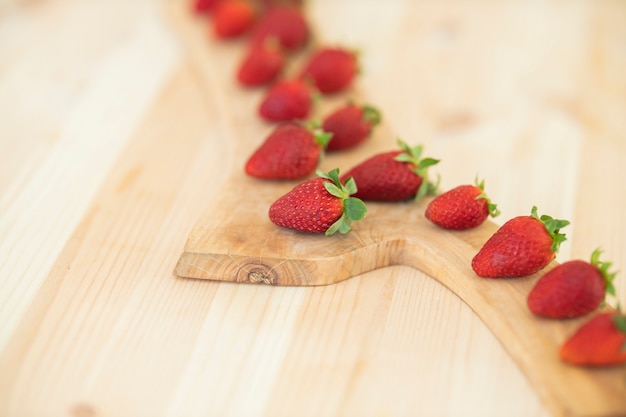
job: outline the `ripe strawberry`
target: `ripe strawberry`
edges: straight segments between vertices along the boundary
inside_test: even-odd
[[[494,217],[500,214],[496,204],[492,203],[484,192],[484,181],[479,182],[477,178],[474,185],[462,185],[452,189],[434,198],[429,204],[425,212],[425,217],[435,224],[445,229],[462,230],[474,228],[482,224],[487,218],[490,215]]]
[[[353,179],[349,179],[343,184],[339,179],[339,170],[335,169],[326,174],[317,170],[319,178],[311,179],[300,184],[274,202],[269,209],[269,217],[272,222],[279,226],[303,232],[334,234],[335,232],[346,233],[351,230],[350,222],[363,219],[367,210],[365,204],[357,198],[350,197],[356,190],[356,185]]]
[[[537,207],[532,207],[531,216],[518,216],[504,223],[488,240],[472,260],[472,268],[478,276],[491,278],[506,277],[518,277],[530,275],[544,268],[554,257],[561,243],[566,240],[566,235],[559,233],[560,229],[568,225],[570,221],[554,219],[548,215],[537,216]]]
[[[192,7],[193,11],[197,14],[205,14],[210,13],[214,10],[218,3],[223,0],[193,0]]]
[[[242,61],[237,71],[237,79],[242,85],[249,86],[260,86],[272,82],[282,70],[284,65],[284,59],[282,51],[276,46],[269,42],[252,46]]]
[[[362,162],[348,171],[342,178],[352,177],[360,187],[355,196],[364,200],[381,201],[403,201],[414,197],[417,201],[426,195],[435,193],[437,186],[428,180],[428,168],[440,161],[432,158],[421,158],[422,146],[410,147],[399,139],[398,143],[402,150],[380,153]]]
[[[310,35],[310,31],[309,26],[302,11],[297,7],[282,5],[276,5],[269,7],[256,24],[252,32],[251,41],[254,43],[263,43],[271,38],[275,38],[281,47],[289,51],[295,51],[304,47],[308,42]]]
[[[584,316],[594,310],[602,303],[607,293],[615,296],[615,289],[612,283],[616,273],[609,273],[611,262],[600,262],[599,257],[602,251],[598,249],[592,253],[590,263],[582,260],[572,260],[559,265],[542,276],[528,295],[527,302],[531,311],[538,316],[554,318],[567,318]]]
[[[358,63],[357,56],[354,52],[339,48],[327,48],[320,49],[313,53],[307,62],[306,62],[300,75],[304,79],[310,79],[313,85],[323,94],[334,93],[344,90],[349,86],[358,71]]]
[[[348,104],[336,110],[325,118],[323,122],[323,129],[334,134],[326,149],[329,151],[342,150],[351,148],[356,146],[363,142],[370,134],[374,126],[380,123],[381,117],[380,112],[375,108],[367,105],[363,106],[357,106],[353,104]]]
[[[291,122],[287,122],[276,127],[270,134],[263,143],[252,155],[248,160],[245,166],[246,173],[251,176],[264,179],[299,179],[313,173],[317,166],[324,148],[332,135],[314,127]]]
[[[562,360],[576,365],[593,366],[603,366],[618,365],[626,362],[626,316],[617,311],[615,312],[606,312],[598,314],[586,322],[562,345],[559,353]]]
[[[305,119],[311,110],[312,104],[312,95],[309,86],[304,82],[300,80],[282,80],[273,85],[263,98],[259,108],[259,115],[266,120],[274,122],[289,121],[297,119]]]
[[[218,2],[213,11],[213,31],[218,38],[233,38],[242,35],[252,27],[255,19],[255,11],[251,3],[246,0],[226,0]]]

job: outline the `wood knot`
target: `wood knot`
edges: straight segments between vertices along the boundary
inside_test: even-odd
[[[277,277],[275,272],[268,265],[257,263],[249,263],[241,266],[237,274],[237,282],[260,283],[270,285],[277,285]]]

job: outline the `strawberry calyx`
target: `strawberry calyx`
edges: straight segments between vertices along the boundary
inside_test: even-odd
[[[357,198],[349,196],[357,192],[357,188],[356,183],[351,176],[343,183],[339,180],[339,169],[336,168],[325,174],[322,170],[317,170],[316,173],[319,177],[329,180],[324,183],[325,189],[332,195],[342,200],[343,212],[339,219],[328,228],[325,234],[329,236],[337,232],[344,234],[351,230],[351,222],[360,220],[364,218],[367,211],[367,207],[363,201]]]
[[[622,333],[626,334],[626,315],[625,315],[618,311],[613,317],[613,320],[614,324],[618,331]],[[624,350],[626,350],[626,342],[622,348]]]
[[[368,122],[373,126],[377,125],[381,122],[382,118],[380,111],[376,108],[369,105],[365,105],[361,107],[363,112],[362,119],[367,122]]]
[[[328,144],[333,136],[333,132],[327,132],[322,129],[322,123],[318,120],[314,120],[306,123],[304,125],[314,136],[315,142],[324,149],[325,149]]]
[[[546,215],[542,215],[539,217],[536,206],[533,206],[531,210],[531,216],[542,223],[543,223],[553,242],[551,246],[551,251],[555,253],[558,252],[561,243],[563,243],[567,239],[565,234],[560,233],[560,229],[570,224],[568,220],[555,219],[550,216]]]
[[[497,204],[492,202],[484,190],[484,183],[485,183],[484,179],[479,181],[478,176],[475,179],[475,185],[483,192],[474,198],[477,200],[480,199],[485,199],[487,202],[489,214],[492,217],[496,217],[500,214],[500,210],[497,208]]]
[[[619,304],[618,304],[615,312],[612,317],[613,323],[618,332],[622,333],[622,334],[626,335],[626,315],[621,309]],[[621,350],[626,352],[626,342],[625,340],[621,347]]]
[[[613,282],[617,272],[611,272],[608,270],[612,267],[612,262],[603,262],[599,259],[602,252],[602,248],[597,248],[592,252],[590,260],[590,264],[596,267],[601,274],[603,278],[605,283],[606,293],[614,297],[616,296],[616,290]]]
[[[423,145],[418,145],[411,147],[399,138],[397,142],[399,146],[404,152],[403,152],[396,156],[395,160],[412,164],[416,168],[413,168],[413,172],[422,178],[422,182],[416,194],[415,199],[416,202],[420,200],[427,195],[436,195],[440,179],[439,175],[436,182],[430,182],[428,175],[428,168],[440,162],[440,160],[428,157],[422,159]]]

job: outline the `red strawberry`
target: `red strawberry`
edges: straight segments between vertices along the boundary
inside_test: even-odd
[[[568,225],[570,221],[558,220],[546,215],[537,216],[537,207],[532,207],[531,216],[521,216],[513,218],[502,225],[488,240],[472,260],[471,265],[476,274],[482,277],[496,278],[501,277],[519,277],[533,274],[545,267],[554,258],[560,244],[567,239],[564,234],[559,233],[560,229]]]
[[[274,45],[269,42],[256,46],[252,46],[238,68],[237,75],[237,80],[242,84],[246,86],[258,86],[266,84],[273,81],[283,69],[284,63],[283,53]]]
[[[615,289],[612,282],[616,273],[609,273],[611,262],[600,262],[599,257],[602,252],[598,249],[592,253],[590,263],[582,260],[572,260],[559,265],[542,276],[528,295],[527,303],[531,311],[538,316],[554,318],[567,318],[583,316],[593,311],[602,303],[607,293],[615,296]]]
[[[484,181],[479,182],[477,178],[474,185],[462,185],[452,189],[434,198],[429,204],[425,212],[425,217],[435,224],[445,229],[462,230],[474,228],[482,224],[489,215],[496,217],[499,213],[496,204],[492,203],[484,192]]]
[[[342,178],[353,177],[360,188],[355,196],[364,200],[383,201],[403,201],[414,197],[417,201],[427,194],[434,194],[438,185],[428,181],[428,167],[437,164],[439,160],[428,158],[421,158],[422,146],[410,147],[399,139],[398,143],[402,150],[386,152],[374,156],[362,162],[348,171]]]
[[[304,82],[300,80],[282,80],[273,85],[262,100],[259,109],[259,113],[262,118],[272,122],[289,121],[297,119],[305,119],[311,110],[312,104],[312,95],[309,86]]]
[[[245,168],[246,173],[251,176],[264,179],[299,179],[313,173],[318,163],[324,148],[332,135],[324,132],[320,129],[306,126],[291,122],[279,125],[275,128],[260,147],[256,150],[246,163]]]
[[[340,48],[322,48],[313,53],[305,65],[300,76],[305,79],[310,79],[313,85],[322,93],[335,93],[346,89],[350,84],[358,71],[358,64],[357,55],[353,52]]]
[[[218,3],[223,0],[194,0],[192,4],[193,11],[198,14],[204,14],[212,12],[214,10]]]
[[[380,123],[381,117],[380,112],[375,108],[367,105],[363,106],[357,106],[353,104],[347,104],[327,116],[323,122],[323,129],[334,134],[326,149],[330,151],[342,150],[354,147],[363,142],[370,134],[374,126]]]
[[[309,26],[301,10],[297,7],[283,6],[272,6],[265,12],[256,25],[253,30],[251,38],[253,43],[263,43],[271,38],[275,38],[281,47],[287,50],[292,51],[298,50],[302,48],[307,44],[310,34]]]
[[[339,170],[335,169],[326,174],[320,171],[316,171],[320,177],[303,182],[284,195],[272,204],[269,210],[269,217],[272,222],[279,226],[304,232],[332,234],[336,232],[346,233],[351,230],[350,222],[363,219],[367,210],[365,205],[361,200],[349,196],[356,191],[356,185],[353,179],[349,179],[343,184],[339,179]]]
[[[596,315],[584,324],[561,346],[560,355],[562,360],[576,365],[593,366],[603,366],[618,365],[626,362],[626,316],[618,312],[605,312]]]
[[[246,0],[224,0],[217,4],[213,11],[213,28],[215,35],[219,38],[233,38],[244,34],[253,25],[255,18],[255,11],[251,3]]]

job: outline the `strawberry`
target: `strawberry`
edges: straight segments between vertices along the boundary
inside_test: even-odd
[[[487,218],[490,215],[494,217],[500,214],[496,204],[492,203],[484,192],[484,181],[478,182],[477,178],[474,185],[462,185],[454,188],[434,198],[429,204],[425,212],[425,217],[435,224],[445,229],[462,230],[474,228],[482,224]]]
[[[246,173],[251,176],[264,179],[297,179],[305,177],[314,172],[324,148],[332,135],[324,132],[313,125],[306,126],[298,123],[287,122],[277,126],[248,160],[245,166]]]
[[[306,19],[302,12],[299,8],[286,5],[276,5],[269,7],[256,24],[252,32],[251,41],[256,44],[265,42],[271,38],[275,38],[280,46],[288,51],[295,51],[303,48],[308,42],[310,35],[310,30]]]
[[[313,85],[323,94],[334,93],[344,90],[349,86],[358,71],[358,63],[357,56],[354,52],[339,48],[333,48],[327,47],[316,50],[305,64],[299,76],[304,79],[310,79]]]
[[[374,126],[380,123],[381,117],[380,112],[375,108],[369,105],[359,106],[352,104],[348,104],[337,109],[323,120],[323,129],[334,134],[328,145],[327,150],[331,151],[348,149],[356,146],[363,142],[370,134]]]
[[[192,4],[192,8],[195,13],[200,15],[209,13],[213,11],[219,2],[223,0],[194,0]]]
[[[518,277],[530,275],[544,268],[555,256],[561,243],[566,240],[566,235],[559,233],[560,229],[568,225],[570,221],[554,219],[548,215],[537,216],[537,207],[532,207],[531,216],[518,216],[506,222],[491,236],[472,260],[471,265],[476,274],[482,277],[496,278],[501,277]]]
[[[255,19],[255,11],[251,3],[246,0],[226,0],[218,2],[213,11],[213,31],[218,38],[234,38],[242,35],[252,27]]]
[[[571,364],[589,366],[603,366],[618,365],[626,362],[626,316],[618,311],[598,313],[578,328],[566,341],[561,347],[559,354],[562,360]]]
[[[237,79],[242,85],[249,86],[260,86],[272,82],[278,75],[284,67],[284,59],[282,51],[275,45],[273,45],[269,42],[252,46],[240,64],[237,71]]]
[[[259,108],[259,115],[266,120],[274,122],[289,121],[297,119],[305,119],[311,110],[312,104],[312,95],[309,86],[304,82],[300,80],[282,80],[272,86],[263,98]]]
[[[528,305],[531,311],[538,316],[554,318],[569,318],[583,316],[593,311],[604,301],[606,293],[615,295],[615,289],[612,283],[616,273],[609,273],[611,262],[599,262],[601,250],[597,249],[592,253],[590,262],[579,260],[572,260],[559,265],[542,276],[537,282],[529,294],[527,300]]]
[[[338,168],[326,173],[317,170],[319,177],[303,182],[295,187],[272,204],[269,210],[269,219],[278,226],[304,232],[332,234],[336,232],[346,233],[351,230],[351,221],[361,220],[365,216],[367,209],[365,205],[360,199],[349,196],[356,192],[356,185],[353,179],[348,179],[344,184],[340,181]]]
[[[375,155],[352,168],[345,174],[343,178],[353,177],[359,186],[359,190],[354,196],[364,200],[381,201],[401,201],[413,198],[417,201],[426,195],[435,193],[437,186],[428,180],[428,167],[436,164],[440,161],[432,158],[421,158],[422,146],[409,147],[404,141],[397,140],[401,150],[385,152]]]

